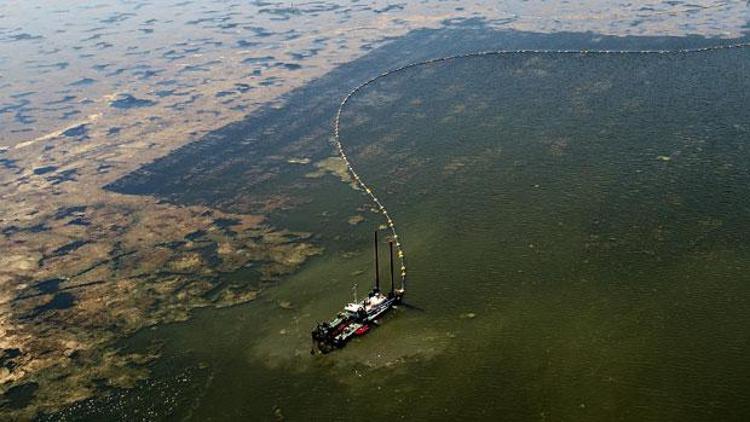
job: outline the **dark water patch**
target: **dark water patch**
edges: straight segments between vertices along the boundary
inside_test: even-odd
[[[295,5],[296,8],[306,15],[317,16],[321,13],[328,12],[334,12],[340,10],[344,8],[342,5],[334,3],[328,2],[310,2],[308,3],[301,4],[298,6]]]
[[[36,316],[45,312],[49,311],[62,310],[70,308],[75,305],[76,299],[74,295],[68,292],[62,292],[54,295],[52,299],[47,303],[34,308],[33,315]]]
[[[271,76],[271,77],[264,78],[262,81],[258,82],[258,85],[267,87],[270,86],[280,86],[281,84],[281,79],[275,76]]]
[[[10,41],[16,42],[21,41],[31,41],[40,40],[44,39],[44,37],[40,35],[34,35],[27,33],[17,33],[19,34],[14,34],[10,35],[6,38]]]
[[[229,110],[241,112],[244,112],[249,110],[249,108],[247,105],[241,104],[237,104],[232,106],[231,107],[230,105]]]
[[[405,8],[405,4],[390,4],[386,6],[379,9],[372,9],[374,13],[380,14],[385,13],[396,10],[399,11],[404,9]]]
[[[125,12],[117,12],[104,19],[100,20],[101,23],[110,24],[108,25],[124,22],[132,17],[137,16],[135,13]]]
[[[72,207],[67,207],[59,208],[55,213],[53,218],[57,220],[67,218],[71,216],[81,216],[86,210],[88,206],[74,206]]]
[[[162,98],[170,96],[174,94],[176,90],[177,89],[172,89],[170,90],[159,90],[154,92],[154,96],[155,95],[160,98]]]
[[[1,358],[0,359],[13,359],[21,355],[21,353],[20,349],[14,348],[10,348],[8,349],[4,349],[1,355],[0,354]]]
[[[261,45],[261,43],[253,41],[242,40],[238,40],[236,44],[238,48],[246,48],[255,47]]]
[[[165,80],[161,80],[156,82],[155,85],[160,86],[168,86],[177,85],[178,83],[179,82],[175,79],[169,79]]]
[[[115,70],[105,75],[109,78],[112,77],[117,76],[122,74],[128,70],[128,68],[119,68]]]
[[[167,107],[174,110],[181,110],[185,108],[185,107],[194,103],[201,97],[202,97],[202,94],[192,94],[189,99],[172,104]]]
[[[179,240],[181,241],[175,241],[165,242],[157,244],[157,246],[167,248],[171,250],[177,250],[181,248],[186,245],[186,241]]]
[[[217,110],[201,109],[196,113],[199,115],[210,115],[216,117],[220,116],[221,114],[221,112]]]
[[[185,23],[188,25],[200,25],[206,23],[216,23],[223,22],[229,19],[229,17],[225,17],[215,16],[214,17],[198,18],[199,19],[190,20]],[[210,25],[206,26],[210,27]]]
[[[62,135],[68,137],[86,137],[88,130],[88,124],[82,124],[69,128],[63,131]]]
[[[312,48],[303,51],[297,52],[291,52],[285,53],[289,56],[296,60],[302,60],[310,58],[315,56],[323,49],[317,48]]]
[[[488,23],[497,27],[518,21],[518,17],[511,17],[509,18],[499,18],[491,19],[487,20]]]
[[[78,217],[66,223],[66,226],[89,226],[92,224],[89,220],[82,217]],[[96,169],[101,172],[101,167],[100,167]]]
[[[45,102],[45,105],[51,106],[69,103],[76,99],[76,95],[66,95],[61,98],[60,99],[47,102]]]
[[[188,54],[195,54],[199,53],[203,50],[200,46],[192,47],[186,47],[190,45],[189,43],[178,43],[174,45],[181,46],[183,46],[182,51],[183,53]]]
[[[269,20],[276,21],[283,21],[288,20],[295,16],[302,15],[303,11],[295,7],[277,7],[275,8],[263,8],[258,11],[258,13],[272,15],[273,17]]]
[[[126,109],[147,107],[152,106],[156,104],[156,102],[151,100],[145,99],[140,99],[133,96],[129,94],[121,94],[119,98],[110,102],[110,106],[115,108],[122,109]]]
[[[252,89],[252,86],[249,85],[244,83],[235,83],[235,87],[237,90],[237,91],[241,93],[245,93]]]
[[[38,233],[49,230],[49,226],[48,228],[44,223],[40,223],[29,227],[25,230],[29,232],[30,233]]]
[[[213,60],[201,64],[187,65],[181,68],[178,72],[179,73],[202,72],[208,72],[211,70],[211,66],[217,65],[222,62],[219,60]]]
[[[94,41],[99,39],[103,36],[106,35],[110,35],[106,33],[97,33],[81,39],[80,42],[85,43],[90,41]]]
[[[73,117],[81,114],[81,111],[77,110],[71,110],[63,113],[61,117],[63,120],[67,120]]]
[[[36,119],[31,115],[25,113],[25,110],[17,112],[14,116],[14,121],[15,121],[21,124],[25,124],[29,125],[35,123]]]
[[[0,405],[0,409],[13,410],[17,410],[22,409],[29,405],[33,399],[39,386],[36,382],[30,382],[10,387],[3,395],[3,399]]]
[[[282,34],[284,34],[283,40],[285,41],[289,41],[297,39],[303,36],[302,35],[301,33],[295,30],[290,30]]]
[[[163,72],[163,70],[158,70],[149,69],[145,70],[140,70],[133,72],[133,76],[135,76],[142,80],[146,80],[154,77],[157,76]],[[144,54],[148,54],[147,52]]]
[[[106,34],[105,32],[108,28],[104,26],[95,26],[83,30],[82,33],[89,34],[94,33],[98,33],[99,35],[98,34],[99,37],[104,34]],[[113,33],[108,33],[111,34]]]
[[[242,63],[247,64],[268,64],[270,67],[270,61],[273,61],[275,58],[272,56],[261,56],[259,57],[248,57],[242,60]]]
[[[235,22],[225,22],[218,25],[218,28],[223,29],[231,29],[235,28],[240,25],[239,24]]]
[[[0,158],[0,167],[1,167],[8,170],[16,170],[20,168],[16,165],[17,161],[18,160],[15,160],[7,158]]]
[[[85,245],[91,242],[84,240],[75,240],[54,250],[50,256],[50,257],[66,255],[80,248]]]
[[[43,294],[50,294],[56,292],[59,288],[60,283],[66,280],[59,278],[52,278],[39,282],[34,285],[34,288]]]
[[[96,169],[98,173],[108,173],[111,168],[112,170],[113,166],[113,165],[106,163],[102,163],[98,165]]]
[[[214,268],[218,267],[223,263],[218,253],[218,246],[216,242],[212,242],[207,244],[201,244],[201,246],[193,248],[191,250],[199,253],[204,261],[209,267]]]
[[[252,26],[245,26],[247,27],[243,27],[243,29],[250,31],[256,36],[262,38],[270,37],[271,36],[276,34],[276,33],[267,29],[262,27]]]
[[[199,38],[191,40],[193,44],[197,44],[204,47],[215,48],[219,47],[223,45],[223,41],[217,40],[213,38],[209,37],[205,37],[203,38]],[[184,50],[187,51],[189,50]]]
[[[187,55],[174,49],[172,49],[162,54],[162,56],[170,61],[173,61],[182,59],[186,57]]]
[[[58,185],[65,182],[73,181],[77,180],[76,177],[78,174],[78,169],[68,169],[52,175],[52,176],[47,177],[47,181],[51,182],[52,185]]]
[[[17,366],[17,362],[14,361],[14,359],[22,355],[21,350],[17,348],[8,348],[1,351],[0,356],[0,368],[5,368],[9,370],[13,369]]]
[[[220,228],[224,229],[240,223],[240,220],[236,219],[226,218],[221,218],[214,220],[214,225],[215,225]]]
[[[91,78],[83,78],[69,84],[71,86],[88,86],[93,84],[97,81]]]
[[[27,97],[37,93],[36,91],[24,91],[26,92],[21,92],[10,95],[11,98],[17,99]]]
[[[146,50],[141,50],[137,48],[131,48],[123,55],[125,56],[132,57],[137,56],[149,56],[151,52],[151,50],[145,49]]]
[[[22,230],[22,228],[18,226],[14,225],[10,225],[10,226],[3,227],[0,231],[3,235],[7,236],[11,236],[17,233]]]
[[[7,236],[11,236],[17,233],[38,233],[50,230],[44,223],[40,223],[32,226],[19,226],[13,225],[5,227],[0,230],[0,233]]]
[[[71,64],[68,62],[62,61],[64,62],[59,62],[48,64],[40,64],[33,66],[34,68],[39,69],[46,70],[44,69],[60,70],[64,70]]]
[[[51,55],[56,54],[62,51],[62,49],[55,47],[47,49],[40,49],[40,53],[43,55]]]
[[[302,68],[302,65],[297,64],[293,63],[284,63],[280,62],[275,64],[275,66],[280,67],[282,67],[288,70],[297,70]]]
[[[20,98],[19,101],[12,103],[7,103],[0,106],[0,114],[8,113],[13,112],[21,112],[25,110],[29,110],[28,104],[30,104],[30,100],[26,98]]]
[[[55,171],[59,167],[53,166],[43,166],[45,167],[40,167],[33,169],[33,173],[36,175],[41,175]]]
[[[185,238],[189,241],[195,241],[206,235],[208,233],[204,230],[197,230],[186,235]]]
[[[304,240],[307,240],[311,237],[307,234],[289,233],[287,233],[282,236],[286,241],[291,242],[296,242]]]
[[[237,232],[231,229],[231,227],[240,223],[240,220],[234,219],[220,218],[213,221],[214,225],[222,230],[226,235],[231,236],[236,236]]]

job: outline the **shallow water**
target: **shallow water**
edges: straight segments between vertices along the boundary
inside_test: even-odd
[[[177,201],[251,211],[259,205],[241,198],[298,197],[298,201],[270,213],[275,225],[314,232],[327,252],[278,286],[268,288],[256,302],[228,309],[203,311],[190,321],[144,331],[123,345],[128,351],[159,347],[164,355],[153,367],[154,377],[135,390],[80,404],[57,417],[237,419],[342,420],[362,419],[579,420],[741,420],[750,415],[748,351],[748,233],[750,214],[748,159],[748,53],[746,49],[686,55],[644,56],[565,56],[527,55],[475,58],[421,67],[380,80],[353,99],[342,118],[342,140],[360,174],[375,188],[399,225],[410,269],[409,304],[387,317],[383,326],[331,356],[309,356],[309,331],[316,321],[330,316],[348,299],[353,281],[363,290],[370,280],[370,230],[381,222],[364,197],[334,176],[305,178],[314,166],[285,163],[302,155],[317,161],[333,153],[325,143],[331,115],[324,112],[300,120],[300,114],[279,112],[256,122],[267,143],[237,142],[241,127],[227,130],[216,143],[184,150],[151,167],[148,179],[137,175],[114,188],[156,194]],[[682,46],[686,40],[612,40],[604,42]],[[266,168],[275,176],[254,185],[253,177]],[[347,216],[364,214],[366,222],[350,227]],[[197,159],[202,166],[185,179],[181,169],[193,168]],[[224,165],[223,156],[244,157]],[[213,156],[199,152],[211,146]]]

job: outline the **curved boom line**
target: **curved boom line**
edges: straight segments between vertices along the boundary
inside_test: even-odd
[[[385,77],[419,66],[460,59],[487,56],[498,56],[522,54],[542,55],[662,55],[689,54],[720,50],[744,48],[750,47],[750,42],[719,45],[697,48],[666,50],[572,50],[566,49],[558,50],[536,49],[502,50],[474,52],[450,56],[441,57],[408,64],[384,72],[362,83],[354,88],[343,98],[338,107],[334,123],[334,144],[341,159],[345,162],[347,169],[357,184],[370,198],[384,218],[393,238],[400,263],[401,283],[401,292],[405,292],[406,280],[406,263],[402,245],[397,233],[396,225],[389,212],[374,193],[373,189],[366,184],[354,169],[352,164],[345,152],[341,143],[340,130],[341,116],[344,109],[352,97],[369,85]]]

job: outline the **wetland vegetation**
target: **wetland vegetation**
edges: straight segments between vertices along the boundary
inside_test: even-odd
[[[384,402],[371,413],[380,419],[400,415],[410,418],[531,418],[672,420],[739,419],[748,409],[741,396],[749,370],[742,353],[747,339],[747,233],[750,199],[743,190],[748,183],[747,80],[744,73],[750,54],[744,49],[691,54],[606,56],[530,54],[472,58],[419,67],[377,81],[354,98],[342,117],[342,139],[360,173],[378,192],[399,223],[411,264],[409,300],[423,311],[402,308],[380,329],[338,354],[312,360],[307,356],[309,328],[345,300],[352,282],[369,284],[368,228],[382,223],[364,196],[342,181],[340,172],[309,179],[311,168],[330,168],[327,135],[331,113],[304,113],[320,104],[305,92],[289,99],[288,106],[218,133],[210,143],[191,146],[133,177],[134,186],[169,199],[232,208],[285,204],[268,212],[274,224],[317,233],[316,240],[327,252],[265,296],[263,303],[202,313],[188,323],[138,335],[132,348],[159,342],[166,351],[200,363],[191,375],[208,384],[192,416],[286,415],[292,419],[336,415],[342,400],[352,405],[379,390]],[[683,39],[603,40],[595,45],[616,49],[620,44],[671,48],[685,45]],[[290,199],[251,203],[235,199],[278,194]],[[240,391],[229,394],[214,381],[230,378]],[[269,175],[256,185],[245,183],[249,174]],[[351,226],[347,221],[350,216],[362,216],[367,223]],[[231,336],[215,335],[231,324]],[[264,142],[237,142],[239,135]],[[156,373],[175,374],[157,364]]]

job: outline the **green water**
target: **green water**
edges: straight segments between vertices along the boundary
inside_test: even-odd
[[[749,304],[750,166],[749,51],[736,50],[687,55],[645,56],[554,56],[534,55],[476,58],[420,67],[381,80],[354,98],[342,117],[342,140],[361,176],[374,187],[398,224],[411,271],[407,301],[418,308],[399,308],[374,332],[327,356],[309,356],[309,332],[314,323],[331,315],[347,301],[353,281],[365,287],[370,281],[370,229],[381,223],[375,213],[364,211],[367,221],[353,228],[345,222],[367,199],[330,175],[316,181],[301,204],[274,216],[274,223],[316,233],[327,252],[249,305],[199,312],[193,320],[140,333],[126,347],[134,351],[160,344],[163,357],[154,367],[154,381],[127,395],[115,406],[136,414],[205,420],[345,420],[744,420],[750,415]],[[291,302],[293,309],[279,307],[281,301]]]

